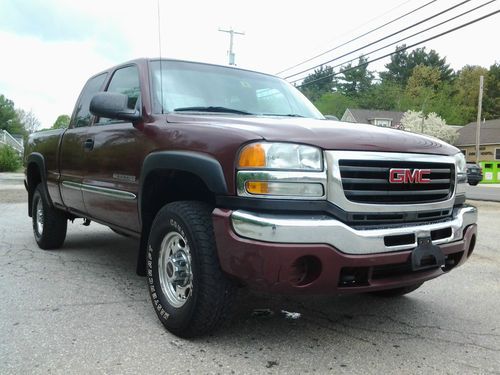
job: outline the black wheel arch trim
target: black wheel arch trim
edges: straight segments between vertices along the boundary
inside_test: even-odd
[[[141,170],[140,187],[141,192],[143,184],[149,173],[155,170],[167,169],[183,171],[192,173],[201,178],[212,192],[218,195],[223,195],[227,194],[227,186],[224,174],[221,166],[219,162],[209,155],[196,152],[182,151],[159,151],[147,155],[145,159]]]
[[[228,190],[226,180],[221,165],[215,158],[203,153],[190,151],[156,151],[146,156],[142,166],[139,186],[138,199],[138,207],[140,224],[142,228],[142,232],[137,267],[137,273],[144,276],[146,267],[145,258],[147,242],[150,228],[145,228],[142,212],[143,210],[143,190],[144,184],[149,174],[156,170],[175,170],[193,173],[194,175],[198,176],[215,195],[228,195]]]
[[[29,164],[35,164],[40,172],[41,183],[51,208],[54,205],[48,192],[47,183],[47,172],[46,167],[45,160],[42,154],[37,152],[33,152],[29,154],[26,160],[26,174],[28,197],[28,213],[31,218],[32,212],[32,200],[34,192],[36,186],[33,186],[32,180],[30,182],[31,177],[29,173]]]

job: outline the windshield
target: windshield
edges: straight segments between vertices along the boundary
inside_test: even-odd
[[[325,117],[295,88],[279,78],[263,74],[226,67],[195,63],[163,60],[151,62],[154,113],[162,113],[176,111],[186,111],[228,113],[244,115],[280,116],[303,117],[321,119]],[[160,73],[160,64],[162,69]]]

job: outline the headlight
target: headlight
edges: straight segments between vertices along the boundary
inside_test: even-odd
[[[458,174],[465,173],[467,172],[466,161],[464,154],[460,152],[461,153],[458,153],[454,156],[455,160],[455,164],[457,168],[457,172]]]
[[[454,156],[455,160],[455,163],[457,171],[457,183],[467,183],[467,170],[466,161],[465,157],[463,153],[459,152]]]
[[[323,169],[322,151],[315,147],[303,145],[284,143],[263,143],[253,143],[246,146],[242,149],[239,156],[238,165],[239,169],[270,169],[293,170],[320,171]]]
[[[238,195],[255,198],[296,199],[324,199],[326,191],[326,172],[323,167],[322,151],[318,148],[304,145],[284,143],[273,143],[259,142],[247,145],[243,147],[238,157],[237,164],[238,169],[237,176],[237,187]]]

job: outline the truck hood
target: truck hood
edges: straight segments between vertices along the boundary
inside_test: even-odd
[[[277,117],[241,116],[213,114],[206,115],[190,114],[175,114],[169,113],[166,120],[171,123],[181,123],[222,128],[221,130],[233,132],[252,133],[256,136],[270,142],[275,141],[301,143],[317,146],[326,150],[347,150],[418,153],[445,155],[453,155],[459,152],[457,148],[435,138],[393,129],[384,128],[371,125],[357,124],[335,121],[288,117]]]

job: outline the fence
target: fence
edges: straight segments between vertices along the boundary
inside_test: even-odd
[[[10,133],[5,130],[0,130],[0,144],[5,144],[10,146],[14,148],[19,154],[23,154],[24,150],[24,147],[22,143],[21,143],[13,137]]]

